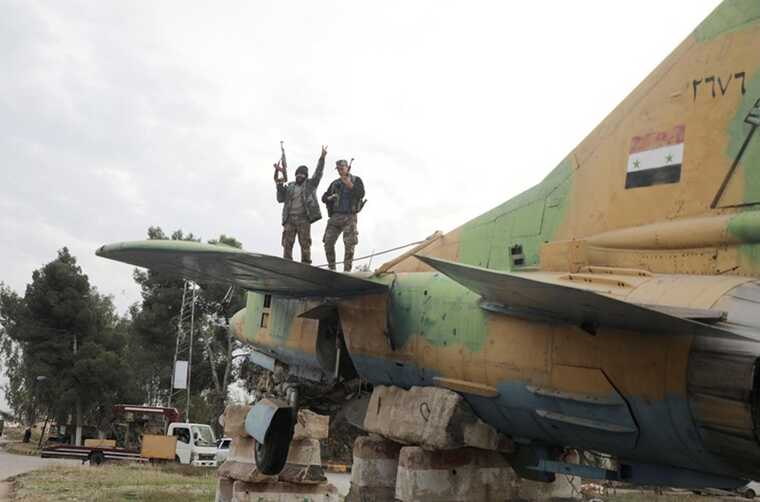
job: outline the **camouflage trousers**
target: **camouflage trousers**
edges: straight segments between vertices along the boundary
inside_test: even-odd
[[[310,234],[311,224],[305,215],[290,215],[283,227],[282,241],[283,251],[283,257],[289,260],[293,259],[292,253],[296,237],[298,237],[299,244],[301,249],[301,262],[311,264],[311,232]]]
[[[355,247],[358,243],[357,214],[352,214],[336,213],[329,218],[323,240],[329,268],[335,271],[336,261],[335,245],[340,234],[343,233],[344,251],[344,261],[343,263],[344,271],[349,272],[352,270],[352,265]]]

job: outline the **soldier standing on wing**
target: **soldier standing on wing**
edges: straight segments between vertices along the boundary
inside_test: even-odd
[[[292,251],[297,235],[301,251],[301,262],[311,264],[311,235],[310,231],[311,225],[322,217],[316,194],[317,189],[323,174],[324,164],[327,151],[326,146],[322,146],[322,150],[314,176],[309,179],[308,172],[308,167],[304,165],[299,166],[296,171],[296,182],[286,183],[275,174],[275,181],[277,185],[277,202],[284,203],[282,215],[283,233],[282,237],[283,257],[292,261]],[[275,169],[280,169],[276,163]]]
[[[326,204],[329,218],[323,240],[329,268],[335,270],[336,261],[335,244],[340,234],[343,233],[344,249],[344,272],[351,272],[355,247],[358,243],[357,214],[363,206],[365,191],[361,178],[350,174],[350,164],[345,160],[338,160],[335,165],[340,177],[331,183],[328,189],[322,197],[322,201]]]

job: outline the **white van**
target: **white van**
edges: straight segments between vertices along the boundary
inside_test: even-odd
[[[760,482],[750,481],[748,484],[738,489],[737,488],[737,492],[744,497],[749,499],[753,499],[756,495],[760,494]]]
[[[179,463],[207,467],[216,467],[217,463],[216,454],[217,450],[216,445],[216,439],[213,430],[210,426],[205,424],[185,423],[171,423],[167,430],[167,436],[177,436],[176,459]]]

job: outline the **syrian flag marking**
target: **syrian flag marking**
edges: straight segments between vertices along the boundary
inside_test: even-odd
[[[625,189],[651,186],[672,183],[678,183],[680,179],[684,153],[684,146],[685,126],[679,125],[669,131],[658,132],[634,137],[631,142],[631,146],[628,158]]]

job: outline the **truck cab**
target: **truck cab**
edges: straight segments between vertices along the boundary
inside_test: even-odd
[[[192,423],[174,422],[169,424],[167,431],[167,436],[174,436],[177,438],[176,449],[176,460],[182,464],[188,464],[196,466],[213,467],[217,466],[216,453],[216,439],[213,430],[209,425]]]

